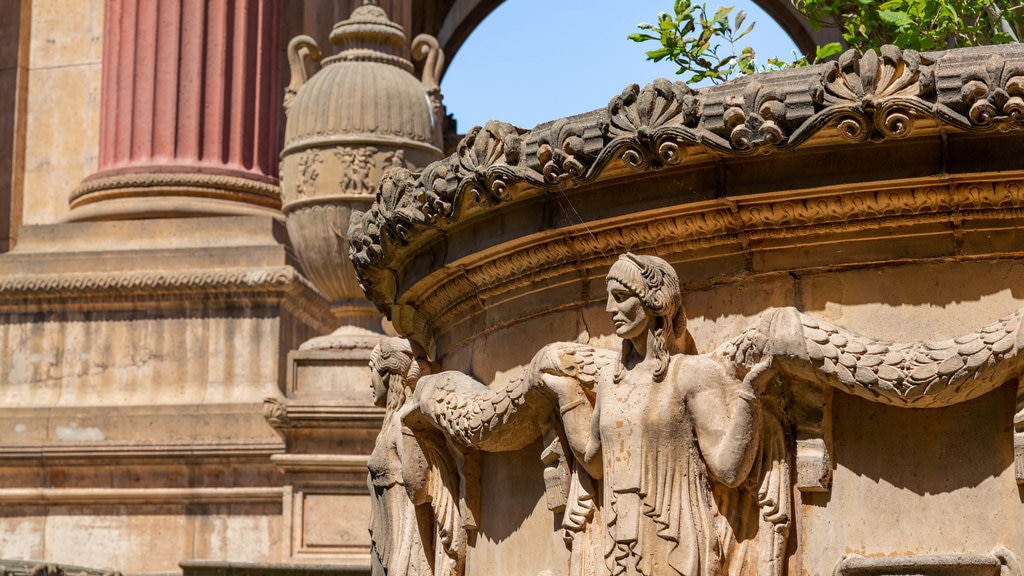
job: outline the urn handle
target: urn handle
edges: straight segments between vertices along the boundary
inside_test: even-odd
[[[285,91],[284,107],[287,114],[299,90],[307,81],[306,60],[319,62],[321,58],[321,53],[315,40],[307,35],[298,35],[290,41],[287,48],[287,54],[291,75],[290,82]]]
[[[414,38],[411,46],[412,56],[415,61],[425,60],[422,78],[422,82],[428,92],[439,91],[439,82],[444,63],[444,54],[436,38],[427,34],[420,34]]]
[[[442,103],[443,97],[440,90],[439,81],[444,65],[444,53],[435,37],[426,34],[420,34],[414,38],[411,47],[413,60],[424,60],[423,74],[421,81],[426,90],[432,110],[434,138],[434,144],[443,149],[443,132],[445,109]]]

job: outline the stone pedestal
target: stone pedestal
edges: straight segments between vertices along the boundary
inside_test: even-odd
[[[286,486],[284,510],[289,544],[287,557],[290,561],[369,566],[369,503],[366,497],[367,458],[382,420],[383,410],[372,405],[368,367],[370,352],[381,335],[347,326],[338,341],[348,348],[295,350],[289,354],[287,384],[283,398],[266,400],[264,407],[266,418],[285,441],[286,452],[272,457],[273,463],[284,473]]]
[[[270,217],[71,223],[23,228],[20,245],[0,260],[0,338],[5,350],[18,351],[1,358],[3,412],[0,418],[0,496],[3,555],[135,572],[169,572],[183,559],[243,559],[272,563],[285,558],[285,484],[270,458],[286,448],[263,417],[263,398],[281,394],[287,353],[312,336],[333,329],[328,305],[297,272],[282,240],[283,225]]]

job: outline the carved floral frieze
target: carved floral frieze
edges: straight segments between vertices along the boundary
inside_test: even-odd
[[[609,168],[647,171],[685,163],[688,157],[714,155],[731,156],[794,149],[822,132],[857,141],[881,141],[907,137],[920,122],[968,131],[1017,130],[1024,121],[1024,47],[1016,46],[919,53],[888,46],[863,54],[851,50],[835,61],[798,70],[763,75],[698,90],[662,78],[644,87],[633,85],[611,99],[607,109],[544,124],[528,131],[495,120],[469,131],[455,154],[416,173],[400,169],[387,174],[377,187],[376,203],[351,227],[352,257],[358,276],[371,299],[385,311],[391,306],[394,274],[387,262],[405,245],[453,226],[467,209],[493,207],[527,194],[562,191],[595,181]],[[846,210],[841,204],[791,205],[797,219],[831,219]],[[886,198],[849,197],[848,202],[863,201],[867,209],[904,212],[909,208],[902,201],[886,209]]]
[[[838,61],[825,64],[821,79],[821,86],[813,89],[822,108],[822,119],[837,123],[839,134],[856,141],[871,140],[878,141],[889,138],[903,138],[911,133],[916,115],[930,116],[938,102],[932,97],[934,82],[931,66],[935,62],[912,50],[903,51],[893,46],[883,46],[877,54],[872,50],[862,54],[851,51],[844,53]]]

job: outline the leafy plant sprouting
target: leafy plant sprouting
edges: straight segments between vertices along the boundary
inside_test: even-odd
[[[792,0],[795,7],[805,15],[813,28],[832,27],[840,29],[844,43],[835,42],[817,47],[814,60],[819,61],[842,53],[844,45],[864,51],[890,43],[904,49],[927,50],[1015,42],[1024,36],[1024,0],[887,0],[881,3],[870,0]],[[719,7],[709,18],[707,5],[686,0],[674,0],[674,15],[659,13],[657,25],[639,24],[640,31],[628,36],[635,42],[657,41],[662,47],[646,52],[648,60],[657,61],[668,60],[678,66],[677,74],[691,73],[690,82],[709,80],[715,83],[742,75],[808,65],[806,56],[789,61],[774,57],[761,66],[756,63],[754,50],[749,46],[737,49],[737,43],[753,30],[754,23],[745,26],[746,14],[740,10],[731,18],[734,7]]]
[[[752,48],[744,47],[737,54],[736,43],[749,34],[754,26],[753,22],[743,28],[747,15],[740,10],[730,19],[734,7],[720,7],[710,17],[706,4],[694,4],[689,0],[675,0],[674,16],[664,12],[658,15],[657,24],[644,23],[637,26],[642,32],[631,34],[628,38],[636,42],[654,41],[662,44],[660,48],[646,52],[647,58],[655,62],[669,60],[678,66],[677,74],[693,73],[687,81],[695,83],[709,79],[715,83],[742,74],[751,74],[754,70],[754,53]],[[720,42],[724,40],[728,45],[728,51],[723,51]]]
[[[807,17],[814,28],[831,27],[839,29],[846,44],[861,51],[887,44],[893,44],[903,49],[926,50],[1015,42],[1019,42],[1024,28],[1024,10],[1021,3],[1011,0],[891,0],[881,2],[859,0],[793,0],[795,7]],[[825,48],[834,54],[843,49],[836,43]]]

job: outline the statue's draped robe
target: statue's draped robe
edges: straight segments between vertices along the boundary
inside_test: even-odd
[[[410,499],[403,480],[402,459],[399,454],[402,442],[415,441],[403,427],[397,413],[389,411],[384,420],[384,426],[376,441],[375,446],[368,460],[368,485],[372,499],[370,524],[369,529],[372,543],[371,572],[373,576],[430,576],[433,572],[427,559],[418,524],[416,507]]]
[[[736,575],[749,563],[756,565],[756,538],[759,514],[757,496],[758,475],[747,477],[748,469],[739,472],[742,483],[737,487],[727,487],[710,476],[701,451],[718,450],[716,443],[725,441],[721,429],[699,431],[690,405],[694,391],[699,388],[721,402],[703,402],[700,409],[714,409],[718,413],[701,415],[700,422],[715,421],[724,429],[733,416],[735,403],[744,402],[723,386],[737,383],[718,363],[698,356],[675,356],[662,382],[630,380],[628,374],[620,383],[605,383],[599,394],[604,394],[595,413],[601,437],[604,464],[603,519],[606,526],[605,560],[612,575],[622,574],[707,576]],[[767,454],[759,454],[756,465],[771,464]],[[762,437],[756,430],[748,442],[759,443]],[[748,451],[748,447],[736,445],[735,450]],[[609,402],[616,407],[609,411]]]

